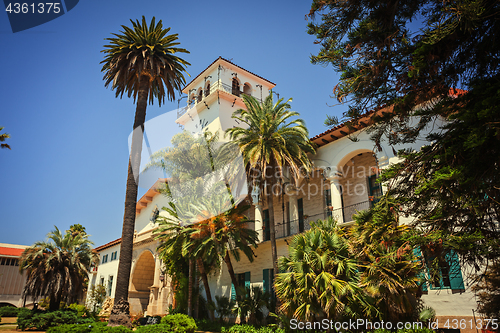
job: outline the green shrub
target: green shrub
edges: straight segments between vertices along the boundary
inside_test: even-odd
[[[0,317],[17,317],[18,311],[21,308],[17,308],[13,306],[5,306],[0,308]]]
[[[177,313],[179,314],[167,315],[161,319],[161,324],[169,326],[169,331],[180,333],[194,333],[195,330],[197,330],[197,325],[193,318],[184,314]]]
[[[68,309],[69,310],[61,310],[50,312],[39,310],[28,310],[18,311],[17,326],[22,330],[30,329],[34,328],[38,330],[45,330],[53,326],[57,326],[65,324],[90,324],[95,322],[92,318],[86,318],[78,317],[77,311]]]
[[[52,327],[47,330],[47,333],[102,333],[100,332],[107,333],[128,333],[133,332],[127,328],[122,326],[114,327],[107,327],[107,322],[96,322],[91,324],[68,324]]]
[[[223,332],[228,333],[258,333],[258,329],[251,325],[248,325],[244,324],[242,325],[234,325],[230,327],[226,330],[221,331]]]
[[[136,333],[160,333],[173,332],[172,327],[171,325],[167,324],[157,324],[153,325],[140,326],[133,332]]]
[[[227,329],[232,325],[230,324],[226,324],[222,323],[219,321],[213,321],[206,319],[197,319],[195,321],[198,328],[198,330],[203,331],[216,332],[220,332],[224,328],[223,327]]]

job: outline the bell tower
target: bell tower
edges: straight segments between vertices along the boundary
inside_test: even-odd
[[[225,141],[223,135],[226,130],[234,126],[241,126],[235,119],[231,118],[234,111],[245,107],[242,97],[247,94],[254,97],[261,102],[269,95],[270,89],[274,88],[275,84],[223,58],[219,57],[202,72],[195,77],[182,91],[188,96],[187,104],[185,108],[178,110],[176,123],[180,124],[186,130],[194,134],[207,130],[213,133],[219,132],[221,141]]]

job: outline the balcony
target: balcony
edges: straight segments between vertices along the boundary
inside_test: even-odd
[[[208,93],[207,89],[203,94],[201,100],[199,95],[194,96],[192,100],[188,102],[188,106],[182,108],[177,111],[177,118],[181,117],[182,115],[186,113],[188,109],[193,107],[199,103],[200,103],[210,95],[218,90],[232,95],[236,97],[240,97],[240,99],[242,95],[249,95],[239,90],[235,89],[230,85],[219,81],[214,83],[214,84],[210,86],[210,90]],[[253,95],[257,100],[261,104],[262,100]]]
[[[310,216],[304,215],[303,219],[294,220],[287,222],[275,224],[275,235],[276,239],[288,237],[311,229],[311,225],[310,222],[314,222],[320,219],[322,220],[332,216],[335,218],[337,212],[342,211],[344,219],[343,218],[343,223],[353,222],[353,215],[360,211],[369,209],[372,205],[372,201],[366,201],[344,207],[341,209],[330,211]],[[265,228],[255,231],[262,231],[263,241],[270,240],[270,231]]]

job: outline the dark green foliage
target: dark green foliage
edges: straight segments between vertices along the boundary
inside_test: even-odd
[[[499,167],[500,141],[500,2],[493,0],[459,1],[421,0],[359,1],[313,0],[310,17],[321,13],[321,21],[309,23],[309,33],[316,35],[323,49],[311,59],[314,63],[331,64],[341,73],[341,80],[334,90],[334,96],[340,101],[352,98],[352,104],[343,119],[355,124],[357,118],[368,110],[387,105],[386,114],[374,113],[370,116],[375,123],[370,129],[375,145],[381,150],[380,141],[387,140],[390,145],[412,142],[421,138],[426,125],[434,126],[432,132],[424,138],[431,144],[418,151],[402,151],[398,154],[402,161],[385,171],[382,178],[389,186],[388,195],[392,196],[400,203],[399,212],[414,217],[414,225],[424,233],[418,233],[409,239],[412,245],[419,245],[425,257],[435,256],[434,265],[453,249],[460,257],[461,261],[479,270],[480,265],[500,257],[500,231],[495,224],[499,219],[500,177]],[[334,125],[331,116],[327,125]]]
[[[166,315],[161,320],[161,324],[168,327],[169,331],[180,333],[194,333],[195,330],[197,330],[197,326],[193,318],[187,315],[178,313],[180,314]]]
[[[224,328],[228,328],[232,325],[228,324],[225,324],[225,325],[221,322],[217,321],[213,321],[205,319],[200,319],[202,320],[195,320],[196,323],[199,331],[220,332]]]
[[[284,329],[274,326],[276,325],[270,326],[256,327],[252,325],[248,325],[244,324],[245,325],[234,325],[228,328],[222,327],[224,328],[220,331],[223,333],[284,333],[285,331]]]
[[[497,261],[488,267],[485,272],[477,277],[479,280],[472,288],[474,291],[478,300],[478,311],[483,314],[487,318],[496,319],[500,320],[500,262]]]
[[[22,308],[18,308],[11,306],[5,306],[0,308],[0,316],[3,317],[17,317],[18,313],[18,311]]]
[[[424,328],[418,329],[419,328],[411,329],[400,329],[395,332],[398,333],[434,333],[434,331],[428,328],[422,327]],[[394,332],[386,329],[379,329],[371,332],[376,333],[392,333]]]
[[[83,324],[67,324],[49,328],[46,333],[128,333],[132,332],[131,330],[122,326],[112,327],[108,327],[106,322],[93,322],[95,323]]]
[[[162,333],[169,332],[167,333],[174,332],[183,332],[181,331],[174,331],[171,325],[167,324],[155,324],[157,325],[153,325],[141,326],[137,328],[136,333]]]
[[[38,310],[30,310],[26,309],[18,312],[17,323],[19,329],[25,330],[34,328],[38,330],[45,330],[50,327],[66,324],[90,324],[95,321],[91,318],[86,318],[78,317],[77,311],[68,309],[69,310],[60,310],[51,312]]]

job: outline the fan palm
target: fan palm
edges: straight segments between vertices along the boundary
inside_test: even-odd
[[[129,160],[121,247],[115,297],[116,301],[110,320],[110,325],[114,325],[114,321],[118,314],[126,321],[128,316],[128,289],[130,277],[137,196],[137,183],[135,177],[138,177],[142,144],[142,137],[141,132],[146,116],[146,109],[148,102],[152,104],[156,98],[160,106],[166,99],[174,100],[176,91],[180,91],[185,81],[183,73],[189,63],[174,54],[177,53],[190,53],[184,49],[177,47],[177,34],[168,35],[170,28],[164,29],[161,20],[156,24],[154,16],[149,26],[143,16],[142,22],[131,20],[132,28],[122,25],[123,31],[112,38],[107,38],[110,44],[104,46],[105,59],[101,62],[103,66],[101,70],[104,74],[105,86],[109,86],[116,91],[116,96],[122,97],[125,92],[137,102],[133,130],[131,152]]]
[[[412,320],[411,316],[415,313],[418,301],[415,296],[420,282],[419,272],[420,264],[414,255],[412,246],[405,240],[410,230],[407,225],[398,225],[397,220],[398,209],[387,196],[370,210],[361,212],[354,216],[356,223],[349,231],[350,247],[351,254],[359,260],[361,267],[360,286],[371,296],[376,300],[376,305],[380,312],[381,319],[394,322],[408,320]]]
[[[69,304],[77,301],[83,294],[85,283],[88,278],[89,270],[91,263],[96,262],[98,257],[92,252],[91,246],[92,242],[88,240],[88,235],[85,233],[80,233],[74,236],[69,230],[63,235],[56,226],[55,231],[49,232],[47,241],[36,243],[24,251],[21,257],[20,264],[20,272],[27,271],[27,278],[23,293],[24,301],[30,295],[34,300],[41,296],[47,296],[50,300],[49,310],[57,310],[61,301],[64,301]]]
[[[350,256],[347,240],[336,226],[332,218],[324,222],[312,223],[312,228],[304,233],[294,236],[289,247],[289,257],[280,258],[280,268],[283,273],[278,274],[275,281],[276,293],[281,303],[280,307],[281,311],[289,316],[302,320],[310,321],[325,318],[332,320],[339,320],[345,316],[352,318],[358,316],[367,318],[374,310],[370,305],[362,289],[358,286],[359,280],[359,268],[356,260]]]
[[[252,187],[258,187],[262,191],[266,186],[271,190],[266,193],[266,198],[270,219],[270,236],[274,274],[278,273],[273,202],[273,185],[284,182],[283,176],[287,174],[290,180],[297,180],[301,174],[301,170],[308,174],[313,166],[307,154],[314,154],[315,150],[308,138],[308,131],[302,119],[290,119],[299,115],[298,113],[290,110],[290,99],[285,102],[281,98],[274,104],[271,92],[261,105],[253,96],[243,95],[243,100],[247,109],[240,109],[234,112],[232,117],[243,123],[245,127],[234,127],[226,130],[230,137],[240,148],[250,176],[257,174],[261,176],[251,180]]]

